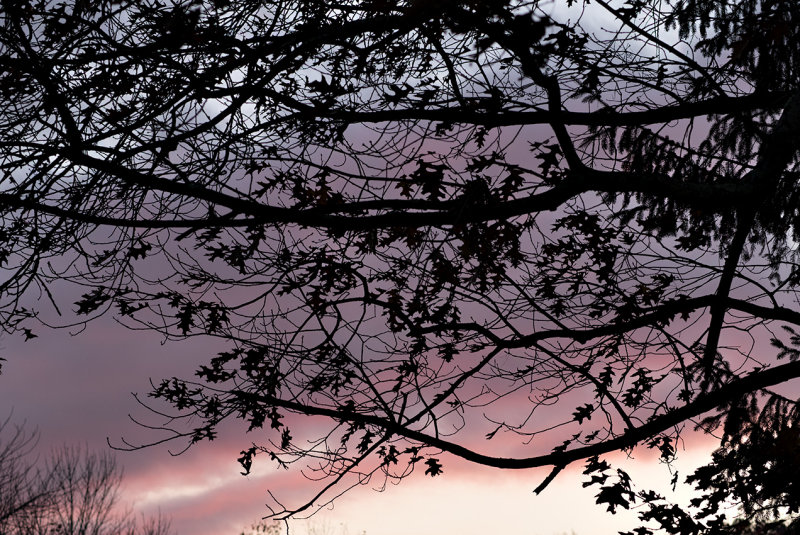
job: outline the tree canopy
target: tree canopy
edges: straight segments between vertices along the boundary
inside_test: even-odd
[[[718,458],[696,481],[708,499],[696,524],[672,525],[678,515],[651,508],[651,518],[672,533],[725,528],[719,518],[721,481],[741,480],[746,513],[798,511],[798,491],[781,486],[784,447],[797,444],[798,405],[779,385],[800,377],[799,285],[800,9],[795,0],[566,0],[181,1],[2,0],[0,43],[0,201],[1,325],[30,339],[55,321],[83,323],[107,315],[175,341],[208,336],[224,347],[190,376],[156,383],[148,403],[159,413],[172,405],[169,438],[191,442],[214,438],[222,421],[240,419],[250,427],[239,460],[246,474],[260,458],[285,466],[312,463],[316,471],[308,502],[275,510],[278,515],[302,512],[371,477],[402,478],[417,465],[433,477],[446,470],[446,454],[496,468],[562,467],[588,458],[587,471],[605,485],[603,454],[645,443],[671,459],[679,431],[700,421],[708,433],[722,426],[725,438]],[[754,452],[774,482],[755,481],[766,472],[740,469],[745,444],[786,443]],[[598,500],[626,507],[624,479],[602,487]]]

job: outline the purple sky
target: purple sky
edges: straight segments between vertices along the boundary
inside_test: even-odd
[[[39,337],[25,343],[20,336],[0,339],[0,356],[6,358],[0,378],[0,421],[13,411],[13,420],[39,430],[41,455],[62,444],[84,444],[95,452],[108,448],[107,439],[113,444],[141,443],[161,437],[134,423],[128,416],[156,425],[161,423],[135,402],[132,393],[147,394],[152,380],[174,376],[190,378],[199,363],[205,363],[215,350],[201,339],[163,345],[157,334],[127,330],[105,317],[74,336],[67,330],[35,329]],[[576,463],[563,472],[540,497],[532,493],[547,474],[548,468],[513,472],[474,466],[442,455],[445,475],[431,479],[420,470],[396,487],[377,493],[375,483],[351,491],[307,522],[297,521],[295,533],[394,535],[483,535],[491,533],[514,535],[606,534],[635,527],[635,511],[612,516],[594,502],[595,488],[582,489],[582,463]],[[179,535],[235,535],[267,513],[268,488],[290,507],[309,497],[314,489],[296,467],[285,472],[258,458],[251,476],[243,477],[236,459],[255,437],[246,436],[240,427],[231,424],[214,443],[200,443],[178,457],[169,454],[182,448],[183,443],[156,446],[138,451],[116,453],[125,471],[123,494],[125,502],[148,514],[159,510],[171,519]],[[684,485],[675,494],[668,490],[671,473],[652,452],[640,447],[629,459],[620,453],[606,458],[629,471],[637,483],[651,486],[666,496],[685,502],[690,494]],[[685,433],[679,460],[674,466],[683,478],[706,459],[714,444],[712,438]],[[508,152],[509,160],[529,161],[528,139],[535,139],[538,127],[531,127]],[[586,27],[606,25],[607,15],[586,17]],[[553,2],[554,12],[563,9],[563,3]],[[572,411],[576,406],[564,403],[564,411]],[[358,138],[358,130],[350,129],[349,135]],[[796,384],[782,387],[797,392]]]
[[[8,359],[0,376],[0,408],[5,415],[13,407],[15,421],[40,429],[42,453],[62,443],[85,444],[96,450],[106,449],[106,438],[119,445],[122,437],[133,442],[147,441],[148,433],[128,419],[128,414],[145,419],[150,417],[135,401],[130,392],[147,393],[149,377],[188,376],[209,349],[199,342],[164,345],[153,334],[129,331],[104,318],[74,337],[67,330],[40,331],[40,337],[26,343],[15,337],[2,340],[2,355]],[[511,472],[473,466],[443,457],[445,475],[433,479],[418,472],[398,486],[379,493],[369,486],[351,491],[310,520],[293,524],[296,533],[314,532],[383,535],[481,535],[496,530],[512,535],[523,534],[600,533],[634,526],[633,514],[612,516],[593,503],[594,490],[581,488],[581,464],[570,467],[539,497],[531,492],[547,474],[546,469]],[[134,452],[119,452],[116,456],[125,469],[124,499],[142,512],[160,511],[173,518],[173,525],[181,535],[235,535],[266,513],[267,488],[288,501],[306,498],[312,489],[296,470],[279,471],[267,463],[257,464],[251,476],[242,478],[236,456],[251,439],[237,429],[230,429],[215,442],[199,444],[177,458],[170,455],[165,445]],[[612,455],[646,482],[665,490],[671,474],[647,450],[637,451],[632,461]],[[697,437],[689,440],[678,466],[683,474],[690,472],[685,466],[699,464],[713,444]]]
[[[72,337],[69,330],[35,329],[39,337],[25,343],[21,336],[0,339],[0,355],[6,358],[0,380],[0,418],[13,409],[14,420],[40,430],[42,453],[60,444],[85,444],[94,451],[107,448],[106,440],[121,446],[123,438],[136,444],[159,438],[131,421],[128,415],[152,424],[160,423],[136,403],[131,393],[148,394],[150,382],[173,376],[190,378],[199,363],[206,363],[216,350],[200,339],[162,345],[160,337],[149,332],[127,330],[106,317],[89,324],[84,331]],[[582,489],[581,462],[566,469],[540,497],[532,493],[549,471],[545,469],[511,472],[474,466],[442,456],[444,475],[433,479],[419,471],[400,485],[377,493],[371,485],[350,491],[307,523],[295,522],[295,533],[321,535],[359,534],[380,535],[482,535],[495,532],[513,535],[605,534],[636,527],[635,513],[611,515],[594,503],[595,488]],[[181,450],[181,444],[154,447],[134,452],[118,452],[116,456],[125,469],[124,499],[145,513],[159,511],[172,518],[179,535],[235,535],[267,513],[268,488],[290,507],[303,502],[314,490],[296,469],[282,472],[257,458],[252,476],[242,477],[236,457],[258,437],[247,437],[240,428],[228,428],[215,443],[200,443],[181,456],[172,457],[168,449]],[[653,486],[664,495],[687,501],[687,487],[679,487],[677,496],[669,491],[670,471],[656,460],[652,451],[638,449],[631,460],[620,454],[606,457],[625,466],[637,482]],[[714,445],[711,438],[687,435],[677,466],[683,478],[704,461]],[[574,410],[575,404],[563,403],[565,412]],[[65,297],[62,303],[75,301]]]

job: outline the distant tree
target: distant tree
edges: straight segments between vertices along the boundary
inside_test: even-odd
[[[33,456],[36,434],[26,432],[23,426],[12,426],[9,418],[0,427],[0,535],[169,535],[173,534],[168,520],[160,516],[138,518],[129,510],[122,509],[119,500],[119,487],[122,480],[122,472],[111,453],[95,454],[80,448],[63,447],[57,450],[42,464]]]
[[[293,524],[289,532],[296,533],[299,531],[308,535],[349,535],[348,527],[341,523],[335,527],[328,523],[324,523],[308,522],[303,528],[299,528],[297,524]],[[249,529],[242,531],[240,535],[281,535],[286,532],[288,527],[285,523],[262,520],[251,525]],[[366,535],[366,532],[361,532],[356,535]]]
[[[798,149],[800,145],[800,7],[795,0],[565,0],[180,1],[2,0],[0,16],[0,167],[4,174],[0,197],[1,325],[33,339],[56,313],[80,323],[110,314],[133,328],[151,330],[172,341],[208,336],[225,348],[198,369],[194,380],[171,378],[155,385],[150,403],[171,403],[170,436],[190,443],[214,438],[222,421],[241,418],[251,431],[239,460],[246,474],[256,457],[314,468],[309,478],[319,483],[306,502],[273,509],[281,517],[322,505],[349,485],[406,477],[417,465],[433,477],[446,470],[442,453],[501,469],[553,467],[538,492],[569,463],[587,459],[602,502],[612,509],[631,504],[624,477],[612,486],[599,455],[644,444],[671,458],[681,428],[705,417],[707,432],[722,424],[727,437],[744,437],[740,409],[775,426],[773,436],[792,437],[796,402],[769,389],[800,377]],[[749,510],[789,498],[758,478],[795,472],[768,470],[750,474],[750,490],[731,494]],[[696,480],[707,490],[719,489],[715,474]],[[76,287],[81,294],[71,311],[62,298]]]
[[[280,535],[282,531],[281,526],[278,522],[268,522],[263,520],[253,524],[246,531],[242,531],[240,535]]]
[[[124,476],[114,456],[108,452],[100,453],[91,453],[81,448],[63,447],[54,452],[43,471],[46,482],[55,498],[52,502],[48,511],[20,534],[41,535],[172,535],[169,521],[159,516],[139,519],[129,510],[125,510],[120,504],[119,488]]]
[[[37,434],[26,432],[24,426],[14,425],[10,415],[0,423],[0,533],[7,533],[13,523],[21,517],[37,516],[48,505],[52,490],[41,485],[33,463],[29,459],[37,443]]]

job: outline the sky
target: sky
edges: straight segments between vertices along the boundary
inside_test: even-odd
[[[82,332],[37,330],[39,337],[25,342],[21,336],[9,336],[0,340],[0,356],[6,358],[0,378],[0,422],[10,413],[14,421],[40,431],[40,456],[63,444],[85,445],[96,452],[130,442],[143,443],[156,437],[131,419],[153,424],[160,423],[136,402],[133,393],[144,395],[150,390],[149,381],[173,376],[190,377],[198,364],[208,359],[209,349],[200,340],[164,345],[156,334],[126,330],[106,317],[88,325]],[[611,515],[594,503],[595,488],[582,488],[581,462],[568,467],[539,497],[532,492],[548,474],[548,469],[505,471],[472,465],[442,455],[444,474],[433,479],[418,471],[399,485],[376,491],[377,482],[350,491],[306,521],[291,522],[290,533],[321,535],[482,535],[493,532],[508,535],[581,535],[613,533],[636,527],[636,511]],[[268,490],[298,505],[313,489],[296,468],[286,472],[258,461],[251,475],[244,477],[235,458],[253,441],[239,429],[227,428],[217,441],[199,443],[180,456],[171,455],[181,444],[159,445],[137,451],[117,451],[116,456],[126,472],[122,490],[123,502],[148,515],[159,511],[170,519],[179,535],[236,535],[267,513]],[[624,467],[637,481],[685,504],[690,490],[680,485],[675,493],[668,489],[673,470],[678,470],[682,479],[706,461],[715,444],[713,438],[686,432],[675,465],[665,467],[650,450],[639,448],[629,458],[621,453],[605,456],[614,466]]]
[[[97,452],[108,448],[107,439],[114,445],[147,441],[152,435],[129,419],[129,414],[146,423],[158,423],[137,404],[131,393],[147,394],[150,380],[174,375],[187,376],[205,353],[200,343],[162,345],[153,334],[130,331],[103,317],[75,336],[67,330],[40,331],[40,337],[26,342],[20,337],[7,337],[0,342],[0,354],[6,358],[0,380],[0,417],[13,410],[12,420],[40,430],[40,455],[62,444],[86,445]],[[382,492],[375,490],[376,483],[349,491],[311,519],[290,523],[290,533],[322,535],[479,535],[496,532],[512,535],[544,535],[612,533],[637,526],[634,513],[611,515],[594,503],[595,489],[582,487],[581,463],[569,467],[538,497],[532,492],[547,475],[548,469],[505,471],[477,466],[443,456],[444,474],[434,479],[418,471],[398,486],[390,485]],[[159,512],[172,519],[173,526],[180,535],[236,535],[266,514],[267,489],[279,496],[299,501],[313,489],[297,470],[281,471],[266,463],[257,463],[251,476],[243,477],[236,457],[252,438],[235,429],[229,429],[215,442],[198,444],[182,455],[172,456],[168,449],[180,449],[177,444],[115,454],[124,468],[123,501],[146,515]],[[606,456],[613,465],[624,467],[636,479],[669,494],[670,469],[659,462],[652,452],[642,448],[633,451],[633,459],[620,454]],[[704,461],[714,446],[713,439],[687,434],[675,469],[686,476]],[[688,489],[679,487],[673,497],[686,502]]]

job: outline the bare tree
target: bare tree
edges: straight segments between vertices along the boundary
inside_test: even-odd
[[[249,528],[244,531],[242,531],[240,535],[280,535],[283,530],[281,524],[277,522],[267,522],[262,520],[262,521],[252,524]]]
[[[84,448],[64,446],[54,451],[43,464],[34,455],[37,434],[25,432],[24,426],[13,426],[8,417],[0,427],[0,530],[1,535],[169,535],[173,533],[168,520],[160,515],[139,518],[120,504],[119,488],[124,476],[112,453],[107,452],[100,454],[90,452]]]
[[[37,434],[26,432],[24,426],[13,424],[10,415],[0,423],[0,533],[7,533],[12,525],[19,519],[38,516],[48,506],[52,494],[50,489],[41,485],[39,475],[35,468],[35,463],[31,460],[37,441]]]
[[[110,313],[132,328],[151,330],[172,341],[205,336],[225,346],[189,379],[172,378],[156,384],[148,402],[167,435],[184,446],[215,437],[223,420],[242,419],[254,433],[242,439],[241,463],[246,474],[257,459],[312,467],[309,500],[296,504],[272,503],[277,517],[312,511],[353,485],[404,478],[417,466],[433,477],[443,473],[445,454],[502,469],[553,468],[538,492],[568,464],[584,460],[611,511],[641,498],[622,475],[612,476],[599,455],[644,444],[671,458],[681,429],[702,419],[708,433],[724,425],[733,451],[742,439],[741,414],[784,430],[793,428],[795,399],[785,399],[775,387],[800,378],[799,326],[800,150],[800,14],[796,0],[628,0],[552,0],[188,1],[2,1],[0,162],[5,178],[0,197],[3,327],[33,338],[46,324],[47,309],[79,323]],[[717,529],[713,505],[699,521],[686,529]],[[70,313],[62,298],[67,287],[81,294]]]
[[[99,454],[88,454],[83,448],[63,447],[53,453],[45,470],[48,479],[58,498],[46,519],[49,525],[48,531],[68,535],[100,535],[116,533],[123,533],[128,530],[130,522],[129,515],[120,515],[116,509],[119,499],[119,486],[122,480],[122,473],[112,455],[106,452]]]
[[[335,526],[329,523],[321,523],[306,521],[305,525],[301,526],[297,524],[293,524],[290,530],[288,522],[267,521],[261,520],[240,533],[240,535],[280,535],[287,532],[293,533],[300,532],[306,535],[349,535],[349,531],[346,525],[341,523]],[[355,535],[367,535],[363,531]]]

